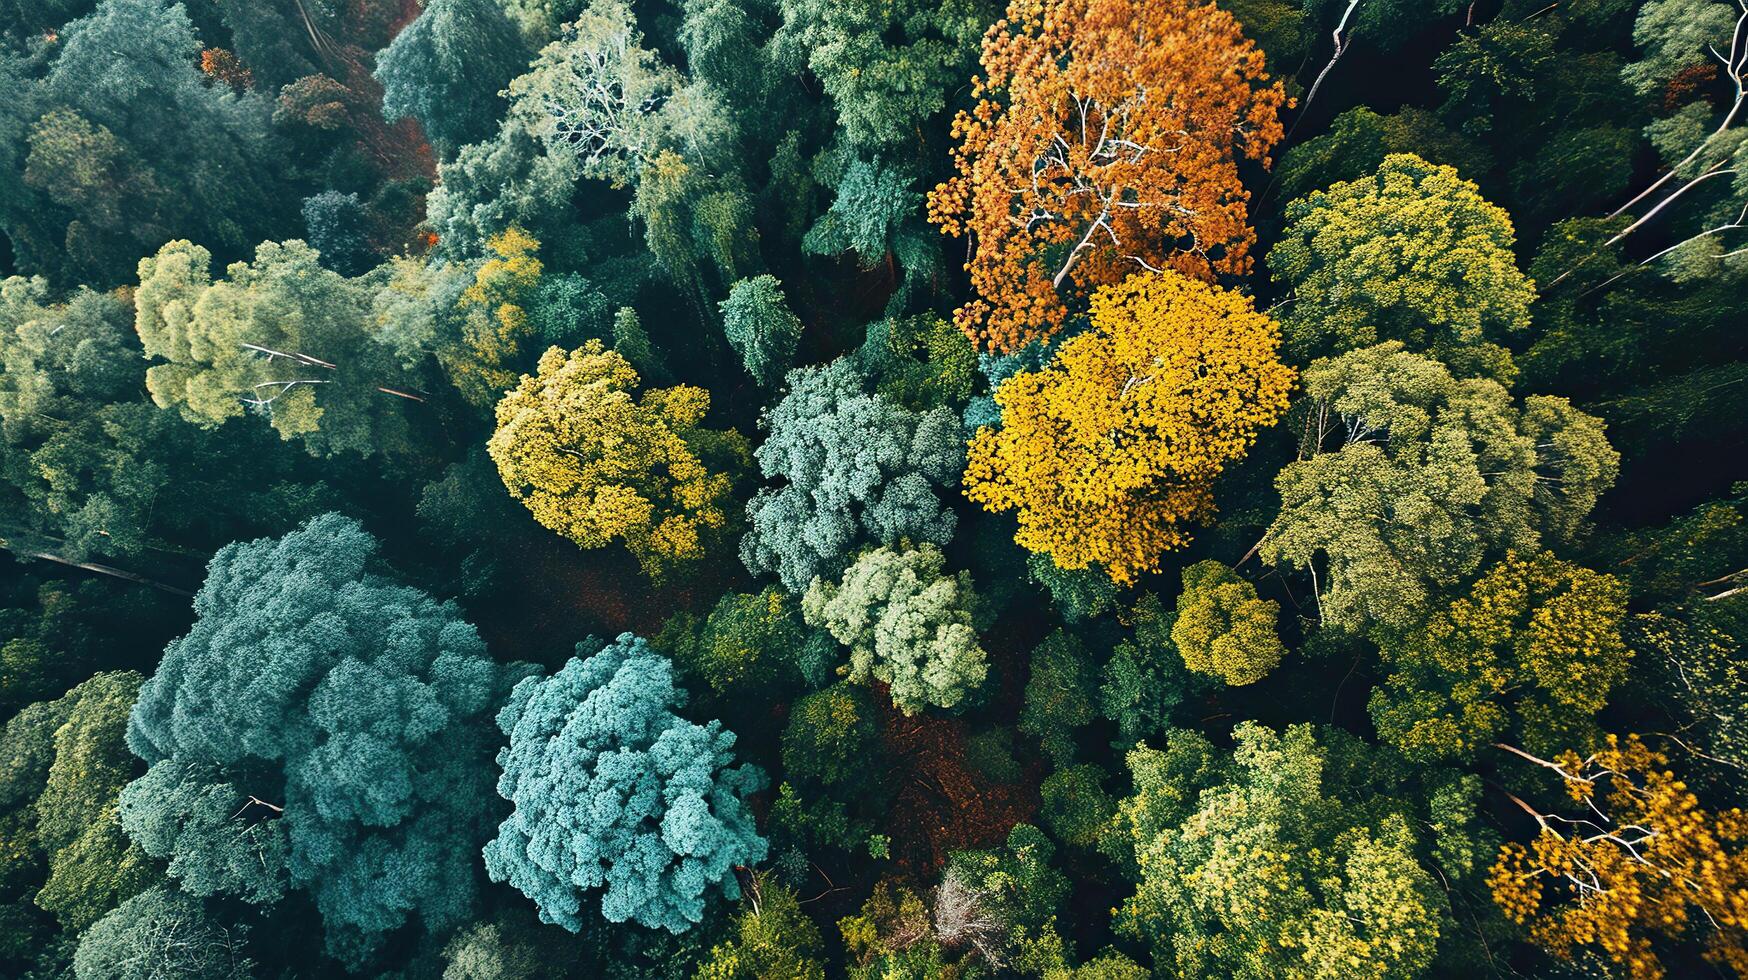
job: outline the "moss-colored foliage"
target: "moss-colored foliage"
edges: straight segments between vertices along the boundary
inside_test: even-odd
[[[795,892],[769,880],[756,880],[736,918],[733,939],[713,948],[709,956],[699,967],[696,980],[763,980],[780,977],[790,980],[824,980],[825,968],[821,960],[822,940],[819,929],[801,909]]]
[[[1486,378],[1457,379],[1439,362],[1408,352],[1393,341],[1314,362],[1304,374],[1306,434],[1301,459],[1285,467],[1275,479],[1283,504],[1259,549],[1265,563],[1311,570],[1318,578],[1317,608],[1325,624],[1358,629],[1374,622],[1403,628],[1421,616],[1435,590],[1455,586],[1485,559],[1511,549],[1529,553],[1542,541],[1563,542],[1578,538],[1598,497],[1614,482],[1620,456],[1609,444],[1601,421],[1573,407],[1565,398],[1530,395],[1518,406],[1504,387]]]
[[[438,348],[438,359],[452,383],[468,403],[485,410],[497,402],[504,391],[514,386],[524,366],[527,348],[537,332],[526,307],[532,304],[534,291],[540,283],[543,265],[536,255],[541,243],[514,225],[485,243],[491,257],[474,270],[472,283],[462,292],[458,302],[459,315],[458,335]]]
[[[986,657],[971,621],[976,599],[969,573],[946,574],[943,554],[932,543],[913,548],[884,547],[866,553],[847,569],[838,584],[816,577],[801,602],[808,623],[825,628],[851,651],[847,674],[854,683],[867,684],[878,681],[888,686],[893,702],[906,714],[915,714],[926,706],[955,707],[982,684],[987,673]]]
[[[1279,603],[1258,598],[1254,586],[1222,563],[1204,560],[1186,568],[1182,573],[1183,591],[1179,598],[1171,637],[1188,670],[1219,677],[1233,687],[1259,681],[1277,666],[1285,652],[1277,631]]]
[[[1516,371],[1500,344],[1527,325],[1536,287],[1515,264],[1513,225],[1504,210],[1484,200],[1475,184],[1450,167],[1431,164],[1412,154],[1391,154],[1369,177],[1339,183],[1287,206],[1288,225],[1267,258],[1272,274],[1294,297],[1282,321],[1292,350],[1302,358],[1395,340],[1447,360],[1461,374],[1484,374],[1509,381]]]
[[[795,701],[782,737],[782,756],[784,772],[792,777],[812,780],[827,786],[850,785],[868,780],[874,775],[880,756],[876,709],[867,693],[860,687],[842,682]]]
[[[727,525],[725,506],[734,471],[745,457],[745,445],[737,433],[708,431],[700,426],[709,407],[709,392],[689,386],[650,390],[635,398],[639,375],[623,357],[594,340],[568,353],[554,346],[541,357],[535,376],[527,376],[497,404],[498,427],[487,446],[510,493],[528,507],[536,520],[585,548],[598,548],[621,538],[649,575],[660,576],[675,565],[702,557],[711,534]]]
[[[875,382],[876,393],[886,400],[920,413],[941,407],[962,408],[976,390],[978,379],[976,348],[947,319],[931,315],[888,318],[869,325],[864,342],[855,355],[858,366]]]
[[[188,634],[172,643],[141,693],[129,723],[126,742],[154,769],[123,792],[123,822],[148,828],[140,843],[166,848],[153,855],[201,868],[182,883],[269,899],[278,893],[210,866],[232,853],[236,872],[283,852],[283,866],[249,874],[280,874],[312,895],[325,923],[329,950],[355,963],[413,915],[434,931],[465,921],[476,895],[476,849],[487,835],[491,817],[489,713],[517,672],[488,660],[483,642],[454,606],[368,570],[379,543],[352,519],[327,514],[282,537],[232,544],[215,555],[195,604],[198,617]],[[186,854],[180,848],[205,848],[226,821],[243,840],[231,852]],[[276,825],[263,836],[286,835],[288,849],[266,840],[250,855],[248,827],[259,820]]]
[[[739,545],[743,563],[755,574],[775,573],[789,591],[803,593],[815,577],[838,575],[860,543],[891,544],[901,539],[944,545],[951,539],[957,520],[936,489],[956,486],[964,458],[964,442],[955,413],[943,406],[917,413],[869,392],[866,380],[847,357],[821,367],[798,368],[787,376],[789,391],[763,419],[770,434],[755,454],[764,477],[787,481],[780,487],[761,489],[748,504],[749,529]]]
[[[0,735],[0,780],[6,785],[0,811],[7,843],[0,855],[8,879],[40,861],[45,874],[34,896],[35,905],[53,914],[70,931],[84,930],[118,904],[158,880],[158,871],[148,856],[128,839],[117,816],[117,795],[140,768],[125,744],[126,727],[142,678],[133,672],[98,674],[57,700],[30,705],[13,717]]]
[[[1213,975],[1250,978],[1282,976],[1413,977],[1427,972],[1442,933],[1452,928],[1438,881],[1415,861],[1416,830],[1399,815],[1369,825],[1363,812],[1326,793],[1322,783],[1326,752],[1305,724],[1279,734],[1250,721],[1235,729],[1236,751],[1224,757],[1193,734],[1180,735],[1168,751],[1140,748],[1128,756],[1136,793],[1120,805],[1113,834],[1133,849],[1140,884],[1119,912],[1118,928],[1152,948],[1156,973],[1186,978]]]
[[[1058,629],[1049,635],[1032,653],[1030,674],[1025,690],[1025,704],[1020,717],[1019,729],[1037,740],[1048,756],[1059,768],[1073,763],[1076,752],[1076,729],[1090,723],[1097,715],[1097,678],[1088,651],[1078,638]]]
[[[876,980],[892,976],[913,977],[919,980],[945,980],[955,974],[946,961],[946,952],[935,934],[929,910],[922,897],[902,879],[882,878],[858,913],[839,920],[838,925],[849,959],[847,974],[852,980]]]
[[[1104,773],[1097,765],[1083,764],[1060,769],[1044,779],[1040,788],[1041,800],[1040,815],[1046,829],[1058,840],[1070,846],[1089,850],[1097,846],[1116,811],[1116,802],[1104,788]]]
[[[766,777],[755,765],[732,765],[735,736],[715,721],[699,726],[673,713],[685,700],[685,692],[674,685],[671,662],[629,632],[608,645],[579,643],[578,655],[550,677],[529,677],[519,682],[497,719],[510,744],[499,755],[499,792],[515,807],[484,851],[486,871],[495,881],[507,881],[534,901],[542,919],[577,933],[596,912],[582,908],[600,890],[598,914],[614,924],[629,921],[679,934],[701,921],[711,892],[733,899],[741,893],[732,869],[761,861],[767,852],[744,798],[766,786]]]
[[[1372,695],[1370,712],[1381,736],[1417,761],[1462,758],[1501,738],[1543,753],[1591,741],[1590,720],[1625,676],[1631,654],[1620,634],[1626,615],[1626,589],[1615,578],[1557,559],[1546,552],[1525,557],[1510,554],[1480,577],[1466,595],[1403,636],[1387,640],[1381,648],[1392,673]]]
[[[675,616],[656,641],[656,646],[669,653],[687,674],[702,679],[714,693],[731,698],[771,699],[802,684],[817,686],[828,680],[838,657],[832,638],[804,625],[797,600],[778,587],[770,586],[755,594],[726,593],[703,620],[685,613]]]
[[[1165,609],[1156,595],[1144,592],[1126,618],[1134,634],[1118,643],[1104,669],[1099,695],[1100,712],[1117,725],[1118,736],[1114,745],[1123,750],[1168,729],[1173,710],[1183,701],[1192,681],[1172,638],[1176,614]]]

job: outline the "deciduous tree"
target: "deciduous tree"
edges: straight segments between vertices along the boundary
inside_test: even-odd
[[[1365,810],[1324,791],[1325,750],[1303,724],[1279,734],[1250,721],[1234,730],[1237,748],[1228,758],[1190,732],[1178,734],[1166,751],[1139,747],[1128,756],[1136,793],[1121,804],[1112,837],[1132,852],[1140,882],[1119,913],[1118,929],[1151,945],[1156,973],[1179,977],[1224,976],[1259,979],[1286,975],[1388,978],[1419,976],[1432,964],[1441,933],[1449,929],[1442,889],[1415,858],[1416,833],[1399,814],[1368,824]]]
[[[1515,749],[1509,751],[1556,774],[1576,807],[1577,817],[1548,813],[1512,797],[1536,822],[1539,832],[1531,844],[1505,843],[1487,878],[1495,899],[1507,917],[1528,927],[1531,937],[1563,961],[1594,946],[1636,980],[1654,980],[1668,975],[1657,946],[1696,935],[1708,960],[1739,975],[1748,970],[1748,914],[1743,911],[1743,895],[1748,892],[1748,814],[1737,808],[1709,809],[1667,767],[1668,757],[1647,747],[1638,736],[1609,736],[1604,746],[1586,757],[1568,749],[1550,761]]]
[[[771,434],[755,453],[763,476],[787,480],[784,486],[761,489],[748,504],[749,529],[740,544],[741,559],[754,574],[776,573],[787,589],[800,594],[817,577],[840,573],[858,542],[889,544],[902,538],[944,545],[951,537],[957,521],[936,490],[957,484],[965,447],[959,423],[952,410],[942,407],[916,413],[867,392],[867,382],[847,358],[828,365],[798,369],[787,376],[789,392],[763,419]]]
[[[1276,476],[1282,507],[1258,549],[1265,562],[1312,570],[1324,623],[1358,629],[1377,622],[1404,628],[1422,616],[1432,590],[1451,587],[1477,569],[1484,557],[1510,549],[1533,551],[1542,540],[1571,541],[1583,530],[1585,518],[1617,473],[1619,456],[1608,444],[1601,421],[1552,396],[1528,396],[1520,409],[1499,383],[1481,378],[1458,380],[1441,363],[1407,352],[1400,342],[1393,341],[1315,362],[1304,373],[1307,401],[1301,457]],[[1320,554],[1326,567],[1320,576],[1313,565]]]
[[[1545,552],[1523,557],[1510,553],[1482,576],[1466,594],[1416,629],[1381,644],[1392,673],[1371,697],[1371,714],[1380,735],[1415,761],[1465,758],[1487,743],[1506,737],[1537,752],[1552,752],[1561,746],[1588,741],[1590,720],[1605,704],[1612,689],[1625,678],[1631,653],[1622,639],[1627,595],[1624,585],[1611,576],[1559,560]]]
[[[1227,464],[1243,456],[1260,430],[1283,413],[1295,373],[1277,360],[1278,326],[1243,296],[1172,272],[1142,274],[1097,292],[1092,301],[1092,329],[1063,343],[1050,366],[1013,375],[995,389],[1003,420],[999,429],[981,428],[971,445],[965,495],[993,511],[1017,511],[1019,543],[1034,552],[1048,552],[1062,569],[1078,569],[1097,562],[1123,585],[1156,566],[1161,553],[1190,540],[1184,524],[1213,514],[1211,484]]]
[[[741,357],[746,370],[761,386],[774,386],[792,365],[803,327],[801,322],[789,308],[779,282],[774,276],[762,275],[736,282],[719,308],[722,316],[724,333],[729,343]]]
[[[849,678],[859,684],[878,681],[888,685],[893,703],[909,716],[929,705],[953,708],[984,681],[987,672],[986,657],[971,622],[976,600],[969,573],[945,574],[945,559],[938,547],[926,543],[914,548],[883,547],[866,553],[846,570],[839,584],[817,577],[802,599],[803,614],[810,624],[824,627],[850,649]]]
[[[518,31],[495,0],[429,0],[417,18],[398,33],[388,47],[377,55],[375,74],[383,87],[382,113],[387,120],[415,117],[432,143],[449,156],[464,145],[486,138],[506,108],[501,91],[527,64],[528,52]]]
[[[219,837],[214,825],[229,822],[232,841],[258,821],[283,823],[289,844],[283,872],[291,884],[310,891],[327,927],[328,949],[343,960],[359,963],[387,933],[414,916],[436,932],[466,920],[476,893],[476,849],[489,833],[489,711],[519,671],[492,663],[473,627],[461,620],[456,607],[366,570],[379,546],[355,521],[330,513],[280,538],[231,544],[216,555],[195,605],[198,618],[187,635],[173,642],[142,691],[129,723],[127,745],[151,766],[144,789],[133,792],[127,807],[148,811],[124,817],[124,823],[153,828],[140,842],[169,848],[154,855],[176,862],[178,848]],[[190,877],[183,884],[228,889],[242,884],[236,876]],[[273,855],[267,843],[254,859]],[[212,857],[192,861],[209,870]]]
[[[146,371],[146,384],[159,407],[176,408],[190,421],[210,428],[250,412],[264,415],[284,439],[298,438],[315,455],[390,453],[406,449],[410,438],[404,412],[424,399],[409,389],[387,346],[375,342],[368,326],[371,294],[366,285],[321,267],[316,251],[300,241],[261,243],[252,263],[234,262],[219,281],[211,278],[209,250],[186,241],[172,242],[140,262],[140,284],[135,294],[135,327],[148,357],[158,361]]]
[[[1187,668],[1198,673],[1218,676],[1230,686],[1241,686],[1261,680],[1278,665],[1285,651],[1277,631],[1279,604],[1258,598],[1255,587],[1224,564],[1209,559],[1188,567],[1182,573],[1183,590],[1178,601],[1171,637]]]
[[[1253,240],[1237,160],[1264,160],[1283,133],[1276,114],[1287,99],[1279,85],[1268,86],[1261,53],[1242,33],[1238,21],[1215,5],[1182,0],[1048,0],[1014,3],[983,39],[982,75],[973,79],[974,109],[960,113],[953,124],[955,175],[930,193],[929,215],[948,234],[970,236],[973,252],[967,267],[977,297],[957,310],[956,321],[983,348],[1008,352],[1059,330],[1075,299],[1138,271],[1168,269],[1202,279],[1248,271]]]
[[[1388,155],[1374,175],[1334,185],[1288,205],[1282,238],[1271,250],[1267,261],[1276,279],[1293,291],[1293,301],[1282,321],[1291,346],[1300,357],[1342,351],[1392,339],[1445,360],[1461,374],[1485,374],[1509,382],[1516,372],[1500,342],[1527,326],[1536,285],[1516,267],[1513,224],[1505,211],[1482,198],[1478,188],[1450,167],[1431,164],[1410,153]]]
[[[541,358],[535,375],[527,376],[497,404],[498,427],[487,446],[511,495],[526,505],[540,523],[585,548],[599,548],[619,537],[651,576],[703,554],[710,532],[724,528],[731,475],[746,457],[744,442],[735,431],[716,432],[700,428],[710,400],[706,390],[689,386],[650,390],[634,399],[639,376],[623,357],[594,340],[573,351],[552,347]]]

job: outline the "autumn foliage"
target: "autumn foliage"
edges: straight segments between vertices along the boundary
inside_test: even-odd
[[[744,463],[745,444],[734,432],[716,433],[698,427],[709,407],[708,391],[689,386],[650,390],[633,398],[640,377],[622,356],[593,340],[572,352],[554,346],[542,356],[535,376],[527,376],[497,404],[497,430],[486,445],[510,494],[527,506],[537,521],[588,550],[621,538],[649,575],[658,577],[669,565],[702,557],[706,535],[724,526],[731,476],[709,467],[709,456]]]
[[[956,312],[956,321],[981,347],[1009,352],[1061,328],[1071,298],[1139,271],[1173,269],[1201,280],[1250,270],[1253,239],[1237,158],[1264,160],[1283,133],[1277,114],[1287,99],[1280,86],[1267,84],[1263,55],[1228,12],[1195,0],[1011,0],[1006,18],[993,25],[983,41],[982,75],[973,79],[974,109],[960,113],[953,123],[955,174],[929,194],[929,217],[944,233],[972,238],[972,255],[966,266],[976,295]]]
[[[1065,342],[1049,367],[1012,376],[995,391],[1003,425],[980,430],[972,443],[965,482],[967,496],[993,511],[1017,511],[1019,544],[1035,552],[1048,552],[1060,568],[1076,569],[1099,563],[1121,584],[1156,566],[1160,554],[1190,540],[1182,525],[1213,514],[1212,483],[1226,465],[1246,453],[1258,430],[1273,423],[1285,409],[1295,372],[1278,360],[1279,326],[1242,295],[1170,272],[1135,276],[1096,293],[1091,304],[1092,329]]]
[[[1635,980],[1654,980],[1668,975],[1654,948],[1656,940],[1697,933],[1708,959],[1740,976],[1748,975],[1748,855],[1748,814],[1739,809],[1709,811],[1676,775],[1664,768],[1667,757],[1645,746],[1637,736],[1610,736],[1604,748],[1585,759],[1570,750],[1551,762],[1511,749],[1514,753],[1557,772],[1579,810],[1577,818],[1541,813],[1519,800],[1518,804],[1533,815],[1541,830],[1529,846],[1507,842],[1487,878],[1495,900],[1508,918],[1528,926],[1531,937],[1561,959],[1571,959],[1577,947],[1596,946]]]

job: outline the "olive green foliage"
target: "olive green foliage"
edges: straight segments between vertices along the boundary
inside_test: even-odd
[[[886,684],[894,704],[907,714],[915,714],[926,706],[956,707],[982,683],[987,673],[986,657],[971,622],[976,599],[969,573],[946,574],[944,556],[932,543],[913,548],[883,547],[863,554],[844,574],[840,583],[816,577],[801,601],[807,623],[826,629],[851,651],[847,674],[855,684]]]
[[[1076,753],[1075,730],[1091,722],[1097,715],[1097,680],[1093,664],[1084,645],[1071,634],[1058,630],[1048,636],[1032,653],[1030,674],[1025,690],[1025,704],[1020,717],[1020,730],[1038,740],[1045,752],[1058,767],[1070,765]]]
[[[762,980],[779,976],[796,980],[823,980],[826,971],[820,957],[822,941],[819,929],[801,909],[796,894],[781,885],[766,881],[756,881],[736,919],[733,939],[713,948],[698,970],[698,980]]]
[[[1341,113],[1329,125],[1327,130],[1295,144],[1282,155],[1274,173],[1275,191],[1283,201],[1292,202],[1337,182],[1359,180],[1375,173],[1388,155],[1411,152],[1432,164],[1450,166],[1471,181],[1492,170],[1493,162],[1487,149],[1470,138],[1449,130],[1431,113],[1411,106],[1384,116],[1362,105]]]
[[[789,720],[782,736],[782,755],[784,771],[792,777],[812,780],[827,786],[849,785],[870,779],[880,755],[876,709],[863,688],[842,682],[797,700],[791,708]]]
[[[1057,840],[1077,848],[1090,849],[1096,846],[1116,811],[1116,802],[1103,787],[1104,773],[1097,765],[1083,764],[1060,769],[1044,779],[1040,788],[1042,802],[1040,812],[1044,825]]]
[[[935,933],[929,909],[922,897],[902,879],[882,878],[858,913],[839,920],[838,928],[849,956],[847,975],[853,980],[877,980],[892,976],[915,977],[928,980],[950,976],[946,951]]]
[[[1215,561],[1203,561],[1184,569],[1172,639],[1187,668],[1198,673],[1217,676],[1233,687],[1259,681],[1278,665],[1286,650],[1277,633],[1278,603],[1258,598],[1254,585],[1239,577],[1231,568]]]
[[[1613,483],[1620,457],[1605,439],[1603,424],[1561,398],[1531,395],[1518,408],[1504,388],[1489,379],[1457,379],[1439,362],[1407,352],[1399,342],[1390,342],[1314,362],[1304,373],[1307,457],[1285,467],[1275,479],[1283,504],[1260,547],[1264,562],[1308,569],[1320,561],[1317,606],[1324,623],[1355,629],[1374,623],[1406,627],[1422,614],[1434,589],[1450,588],[1477,569],[1484,558],[1510,548],[1530,552],[1544,539],[1569,542],[1579,535],[1599,495]]]
[[[1176,613],[1165,609],[1156,595],[1144,592],[1128,615],[1133,635],[1118,643],[1104,669],[1099,695],[1100,712],[1116,724],[1118,735],[1114,746],[1124,750],[1167,729],[1174,709],[1182,702],[1191,682],[1172,637]]]
[[[757,594],[731,593],[724,595],[704,619],[682,613],[671,619],[654,644],[670,654],[685,673],[701,679],[712,691],[727,698],[768,699],[802,685],[817,686],[827,680],[838,656],[831,638],[804,625],[796,599],[776,586],[769,586]]]
[[[54,43],[40,47],[37,65],[15,58],[0,74],[0,124],[5,130],[6,203],[0,207],[0,221],[24,272],[104,288],[128,283],[135,263],[169,240],[192,238],[228,257],[239,257],[264,238],[277,238],[295,228],[297,203],[308,192],[295,188],[284,145],[271,130],[272,101],[261,93],[211,85],[198,67],[202,43],[185,5],[151,0],[108,0],[87,6],[88,14],[51,29]]]
[[[1546,552],[1521,558],[1511,554],[1480,577],[1467,594],[1404,636],[1387,640],[1381,649],[1393,672],[1373,694],[1370,712],[1381,737],[1418,761],[1470,756],[1488,742],[1504,740],[1549,755],[1595,741],[1587,725],[1626,673],[1631,654],[1620,634],[1626,614],[1626,589],[1616,578],[1559,560]]]
[[[82,930],[159,877],[152,861],[124,835],[117,814],[117,795],[139,767],[125,744],[126,723],[142,679],[137,673],[103,673],[77,686],[59,700],[31,705],[12,718],[0,736],[0,781],[4,784],[3,815],[7,844],[3,853],[8,878],[18,869],[40,861],[46,874],[33,898],[36,905],[54,914],[69,930]]]
[[[888,401],[918,412],[943,407],[961,409],[974,393],[979,379],[977,353],[967,337],[947,319],[934,315],[889,318],[869,325],[862,346],[856,351],[856,362],[866,375],[875,380],[876,393]]]
[[[1513,253],[1514,231],[1509,215],[1482,197],[1477,186],[1450,167],[1431,164],[1411,153],[1387,155],[1374,175],[1334,185],[1288,205],[1282,238],[1268,254],[1269,269],[1294,298],[1282,320],[1289,346],[1302,355],[1344,350],[1393,339],[1451,361],[1460,374],[1480,373],[1509,380],[1515,371],[1500,342],[1527,326],[1535,286],[1517,267]]]
[[[1306,724],[1279,733],[1247,721],[1233,731],[1237,746],[1228,757],[1190,733],[1175,734],[1167,750],[1140,748],[1128,755],[1136,793],[1120,805],[1113,835],[1131,850],[1139,875],[1138,887],[1119,912],[1118,929],[1149,945],[1158,975],[1257,978],[1282,976],[1411,977],[1424,973],[1433,959],[1441,933],[1450,929],[1444,896],[1436,880],[1415,861],[1415,829],[1398,814],[1367,824],[1363,809],[1348,807],[1322,785],[1326,752]]]

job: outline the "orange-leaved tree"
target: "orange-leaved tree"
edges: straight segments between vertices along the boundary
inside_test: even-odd
[[[1535,819],[1540,833],[1529,845],[1506,843],[1487,878],[1495,900],[1507,917],[1529,927],[1531,937],[1561,959],[1570,959],[1577,947],[1596,946],[1635,980],[1656,980],[1667,974],[1654,945],[1698,931],[1706,958],[1740,976],[1748,976],[1748,814],[1740,809],[1708,810],[1666,766],[1667,758],[1632,735],[1622,738],[1610,735],[1602,749],[1584,758],[1569,750],[1550,762],[1505,744],[1496,746],[1557,773],[1578,809],[1576,818],[1544,813],[1513,795],[1512,800]]]
[[[1006,17],[991,27],[982,44],[982,76],[972,79],[973,109],[960,113],[953,123],[955,174],[929,194],[929,217],[948,235],[970,235],[972,251],[967,266],[976,296],[955,313],[959,326],[984,348],[1008,352],[1060,328],[1072,299],[1138,271],[1172,269],[1203,279],[1248,271],[1253,237],[1237,163],[1240,156],[1263,161],[1283,133],[1277,114],[1287,98],[1279,85],[1268,85],[1263,56],[1231,15],[1204,0],[1011,0]]]
[[[1241,294],[1172,272],[1142,274],[1099,290],[1091,300],[1092,329],[1065,341],[1047,368],[1012,375],[994,393],[1003,421],[999,428],[980,428],[971,446],[965,481],[967,496],[993,511],[1017,511],[1019,544],[1035,552],[1048,552],[1064,570],[1100,564],[1121,584],[1156,566],[1161,553],[1190,540],[1183,523],[1208,517],[1213,511],[1211,485],[1225,465],[1246,453],[1258,432],[1284,413],[1295,373],[1279,361],[1280,327]]]

